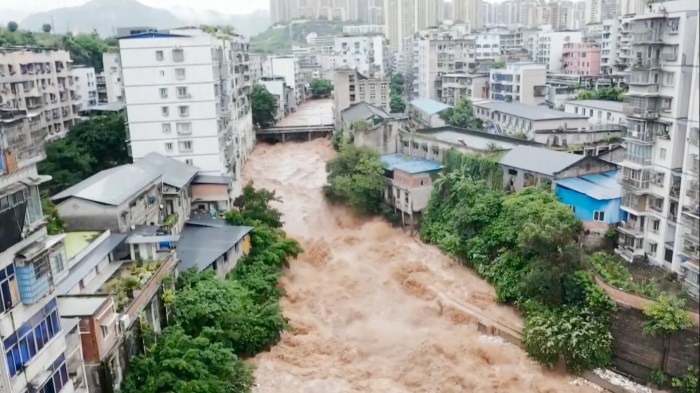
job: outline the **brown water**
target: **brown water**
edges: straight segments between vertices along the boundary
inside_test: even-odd
[[[287,293],[281,302],[284,314],[290,321],[291,328],[275,348],[256,357],[257,393],[298,393],[375,392],[379,393],[436,392],[593,392],[592,387],[571,385],[569,376],[547,371],[528,359],[518,347],[481,336],[467,314],[459,311],[456,304],[462,303],[493,319],[515,326],[522,325],[519,316],[509,308],[495,304],[491,287],[467,269],[457,265],[431,246],[426,245],[378,219],[369,221],[355,218],[342,208],[328,206],[320,191],[325,182],[325,162],[334,155],[327,140],[316,140],[301,144],[258,145],[244,171],[245,178],[254,180],[256,186],[276,190],[284,201],[279,207],[283,212],[287,233],[302,243],[305,253],[292,263],[281,282]]]

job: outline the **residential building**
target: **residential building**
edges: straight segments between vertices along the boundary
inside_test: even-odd
[[[415,99],[410,102],[407,109],[407,112],[412,123],[413,123],[420,128],[435,128],[445,126],[446,123],[442,116],[443,113],[452,108],[451,106],[435,100],[427,99]]]
[[[353,25],[343,26],[343,33],[351,36],[368,35],[380,35],[384,34],[384,30],[385,28],[383,24],[369,24],[367,25]]]
[[[124,88],[122,78],[121,62],[119,52],[105,52],[103,55],[103,60],[104,70],[103,74],[104,80],[104,92],[106,95],[106,102],[101,103],[105,103],[124,102]],[[97,94],[100,94],[99,89]]]
[[[293,14],[292,9],[294,5],[291,1],[287,0],[270,0],[270,12],[271,22],[275,24],[292,20],[292,16]]]
[[[555,188],[556,182],[562,179],[576,178],[581,176],[608,173],[616,170],[617,166],[595,157],[578,155],[537,147],[520,145],[510,150],[500,159],[500,164],[503,169],[503,188],[510,192],[517,192],[527,187],[544,186]]]
[[[296,110],[297,106],[304,102],[307,98],[306,89],[306,82],[301,74],[298,62],[294,56],[275,56],[267,59],[269,66],[269,72],[265,75],[275,75],[284,77],[286,84],[293,89],[295,100],[287,102],[292,111]]]
[[[546,79],[547,72],[545,65],[526,62],[520,63],[508,63],[504,69],[490,69],[490,99],[496,101],[515,102],[519,102],[523,104],[536,105],[544,104],[546,99],[546,90],[547,92]]]
[[[39,132],[49,139],[64,137],[68,131],[78,120],[78,113],[82,107],[75,90],[76,86],[70,71],[71,58],[67,51],[43,48],[25,47],[2,47],[0,51],[0,111],[5,113],[16,112],[26,114],[28,120],[21,120],[35,132]]]
[[[602,4],[604,0],[585,0],[585,15],[584,20],[585,24],[594,23],[600,23],[602,19],[601,17],[602,13]]]
[[[95,69],[92,67],[78,65],[72,67],[70,71],[72,77],[75,85],[75,93],[79,103],[81,111],[85,111],[98,104],[97,90]]]
[[[475,48],[476,60],[480,62],[493,61],[501,54],[501,35],[497,32],[485,32],[476,34],[476,44]]]
[[[647,2],[642,0],[618,0],[618,15],[624,16],[633,15],[640,15],[644,13],[646,9]]]
[[[218,31],[207,32],[194,28],[183,28],[164,33],[144,33],[120,38],[120,54],[128,119],[128,144],[132,156],[135,162],[153,151],[199,168],[200,173],[217,176],[228,176],[232,179],[231,200],[241,191],[240,179],[242,167],[253,146],[254,136],[249,97],[252,87],[249,65],[248,45],[242,37]]]
[[[192,205],[192,209],[213,212],[225,212],[230,211],[233,207],[233,202],[230,198],[231,190],[231,178],[226,176],[204,175],[198,175],[192,182],[191,194]]]
[[[472,100],[480,100],[489,98],[489,75],[485,73],[477,73],[473,74],[465,73],[451,73],[440,76],[440,83],[442,90],[440,101],[448,105],[454,105],[462,99],[465,98]]]
[[[452,4],[453,12],[453,20],[460,21],[467,23],[471,29],[477,29],[481,27],[481,22],[480,13],[481,15],[482,2],[478,0],[453,0]]]
[[[385,154],[396,153],[398,148],[398,138],[401,127],[406,119],[406,116],[402,114],[389,114],[380,108],[371,105],[364,102],[360,102],[341,111],[341,119],[342,129],[351,132],[353,136],[353,142],[355,146],[366,147],[374,150],[380,154]]]
[[[681,190],[698,188],[683,184],[684,174],[693,171],[685,164],[693,162],[686,154],[687,138],[693,134],[688,132],[688,118],[696,118],[696,108],[690,108],[688,104],[697,92],[697,82],[692,80],[698,65],[689,59],[697,59],[697,2],[688,0],[650,4],[648,12],[632,17],[629,27],[633,57],[624,111],[627,116],[628,130],[626,135],[627,157],[621,164],[620,182],[624,188],[623,207],[629,214],[628,220],[618,229],[620,244],[616,251],[626,260],[641,259],[681,274],[682,256],[697,258],[697,248],[685,248],[684,228],[683,224],[692,218],[692,212],[682,217]]]
[[[562,55],[562,72],[566,74],[592,76],[596,76],[600,75],[601,69],[601,49],[598,45],[589,43],[565,43]]]
[[[415,29],[416,31],[439,25],[445,19],[444,10],[444,0],[424,0],[420,1],[415,1],[414,5],[415,7]]]
[[[278,106],[278,110],[275,116],[275,121],[278,121],[288,114],[292,110],[289,106],[289,101],[295,101],[294,92],[292,88],[287,85],[283,76],[276,76],[265,76],[260,79],[258,83],[266,88],[276,99]]]
[[[576,216],[582,223],[585,232],[595,234],[600,238],[604,238],[605,234],[616,225],[626,220],[627,213],[620,209],[622,194],[622,190],[617,180],[617,171],[566,178],[555,181],[555,194],[562,203],[570,207]]]
[[[365,76],[355,70],[347,69],[336,69],[334,77],[334,118],[337,126],[340,126],[341,116],[341,111],[356,103],[365,102],[382,109],[386,112],[390,112],[390,82],[388,78],[373,78]]]
[[[404,39],[416,32],[416,28],[415,3],[419,0],[384,0],[383,10],[385,31],[386,36],[392,49],[397,52],[402,53],[409,49],[404,44]]]
[[[66,62],[57,60],[49,50],[24,48],[16,50],[0,50],[0,62],[2,69],[1,84],[6,87],[12,86],[13,97],[0,110],[0,338],[0,391],[8,393],[23,393],[29,391],[68,393],[85,391],[85,386],[69,377],[65,356],[69,349],[66,342],[66,328],[61,322],[57,308],[55,287],[66,274],[66,251],[63,235],[48,235],[42,210],[39,186],[51,178],[38,174],[36,164],[45,158],[44,143],[46,132],[42,110],[34,111],[26,106],[32,106],[33,98],[43,98],[43,94],[57,96],[60,88],[55,85],[47,92],[49,83],[55,83],[59,72],[65,84],[68,79],[68,69],[56,66],[66,67]]]
[[[575,100],[564,103],[564,112],[580,115],[588,116],[588,120],[589,124],[626,124],[627,118],[623,111],[624,103],[620,102],[603,100]]]
[[[422,212],[428,205],[433,187],[432,179],[443,167],[439,161],[414,158],[398,154],[390,154],[379,157],[383,163],[388,181],[384,194],[385,202],[401,214],[402,228],[408,227],[412,232],[419,226]]]
[[[533,54],[533,62],[546,65],[548,71],[557,73],[561,71],[561,60],[563,53],[565,43],[578,43],[582,42],[582,31],[542,31],[537,34],[535,47]]]
[[[381,77],[388,74],[388,57],[385,52],[389,49],[387,43],[383,36],[379,35],[367,36],[349,36],[335,37],[333,50],[334,54],[332,60],[333,64],[333,68],[349,68],[354,69],[364,75]]]

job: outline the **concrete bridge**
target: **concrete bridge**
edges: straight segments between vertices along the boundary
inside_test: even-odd
[[[331,136],[334,129],[333,112],[333,103],[331,99],[316,99],[307,101],[298,107],[296,111],[283,118],[275,126],[257,130],[256,133],[257,140],[272,143],[291,141],[309,141],[313,139]]]
[[[273,143],[292,141],[309,141],[313,139],[328,137],[332,135],[334,128],[333,124],[327,125],[292,126],[282,127],[274,127],[257,130],[256,133],[257,140]]]

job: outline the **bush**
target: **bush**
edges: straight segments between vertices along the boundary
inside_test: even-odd
[[[653,336],[662,335],[669,335],[680,331],[692,326],[692,321],[689,314],[685,310],[685,300],[664,294],[660,294],[656,302],[651,303],[644,308],[643,314],[650,319],[645,323],[644,330],[645,333]]]
[[[652,383],[659,388],[661,388],[665,386],[668,381],[668,377],[661,369],[657,367],[658,368],[654,368],[650,374],[649,378]]]
[[[680,393],[698,393],[698,368],[691,366],[689,366],[685,375],[681,378],[672,378],[672,386],[674,391]]]
[[[589,257],[589,261],[595,270],[601,277],[608,284],[622,290],[633,293],[652,298],[659,296],[660,292],[655,284],[649,280],[641,280],[636,282],[632,280],[632,276],[628,269],[621,263],[617,257],[603,252],[598,252],[593,254]]]
[[[337,157],[327,163],[328,184],[324,189],[324,194],[331,202],[345,204],[356,212],[362,214],[374,214],[381,213],[383,202],[383,195],[386,185],[386,181],[382,164],[377,153],[367,148],[362,148],[347,144],[343,144]]]

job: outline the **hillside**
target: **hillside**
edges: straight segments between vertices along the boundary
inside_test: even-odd
[[[233,26],[236,31],[247,37],[256,35],[264,31],[270,26],[271,22],[269,11],[263,10],[258,10],[248,14],[235,15],[223,14],[213,10],[201,9],[197,9],[189,7],[173,7],[170,11],[179,19],[188,25],[197,25],[201,24],[212,25],[226,25]]]
[[[291,52],[292,45],[299,44],[305,44],[307,35],[314,32],[320,36],[336,34],[341,34],[344,26],[350,24],[338,21],[316,20],[308,20],[306,21],[295,21],[286,25],[278,25],[272,26],[265,31],[250,38],[250,47],[252,52],[281,54]]]

